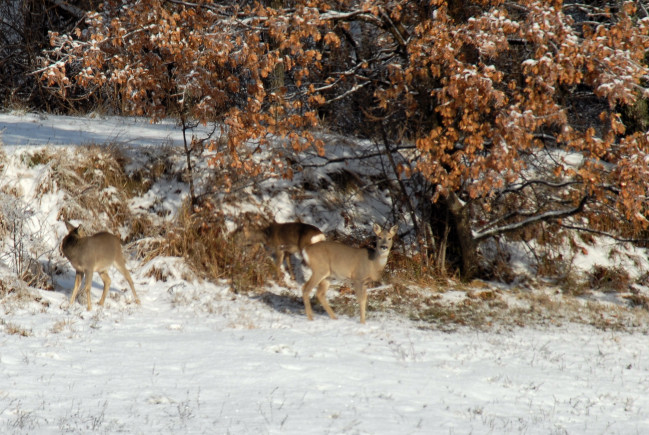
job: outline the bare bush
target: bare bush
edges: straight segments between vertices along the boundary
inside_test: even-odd
[[[22,200],[11,195],[0,193],[0,228],[5,235],[4,242],[4,248],[0,254],[0,259],[10,267],[17,277],[31,286],[52,289],[51,277],[46,273],[43,263],[51,264],[53,251],[47,244],[45,240],[45,231],[41,222],[37,218],[33,209]]]
[[[220,280],[227,280],[231,282],[232,290],[237,293],[246,293],[257,290],[265,283],[266,277],[274,276],[272,263],[268,262],[265,254],[259,250],[245,250],[237,236],[228,233],[225,223],[225,215],[208,202],[203,202],[196,212],[192,212],[191,202],[185,202],[174,223],[164,226],[162,237],[145,241],[147,245],[145,262],[159,256],[183,257],[196,276],[216,282]],[[160,279],[164,279],[164,274],[152,272]]]

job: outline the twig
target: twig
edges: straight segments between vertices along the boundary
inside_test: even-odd
[[[590,198],[590,196],[586,195],[581,200],[579,204],[574,208],[561,210],[553,210],[533,216],[522,221],[485,231],[480,233],[474,234],[474,239],[476,242],[501,234],[512,232],[538,222],[568,217],[581,212]]]

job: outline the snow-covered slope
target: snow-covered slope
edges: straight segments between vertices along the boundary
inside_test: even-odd
[[[7,295],[12,279],[7,243],[3,248],[0,267],[0,430],[4,433],[46,434],[65,433],[233,433],[351,434],[580,433],[628,434],[649,432],[649,352],[645,334],[612,330],[604,331],[567,322],[558,327],[526,327],[485,332],[462,327],[448,334],[393,314],[372,312],[363,326],[356,317],[343,316],[334,322],[321,312],[309,323],[301,306],[285,294],[299,295],[299,286],[267,288],[268,297],[233,294],[227,282],[211,283],[190,279],[180,258],[156,257],[146,264],[127,254],[141,305],[133,304],[125,282],[115,271],[110,295],[104,308],[96,306],[102,284],[96,275],[93,284],[93,311],[87,312],[83,303],[67,304],[75,274],[55,248],[66,230],[56,219],[62,197],[54,187],[37,201],[32,196],[43,167],[24,165],[17,156],[30,147],[54,144],[67,147],[82,144],[112,142],[140,145],[177,144],[180,137],[171,124],[161,126],[124,118],[82,118],[5,114],[0,116],[2,149],[9,164],[0,174],[0,184],[19,190],[42,228],[40,241],[64,273],[54,276],[54,291],[19,286]],[[178,198],[159,198],[171,212],[179,206]],[[152,277],[151,269],[164,270],[165,282]]]

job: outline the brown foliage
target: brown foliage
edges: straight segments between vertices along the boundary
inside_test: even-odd
[[[428,198],[448,200],[455,222],[464,222],[457,232],[464,251],[475,249],[475,242],[545,221],[609,231],[611,221],[622,222],[612,231],[630,238],[649,228],[648,213],[649,140],[646,133],[627,129],[623,108],[647,97],[645,52],[649,49],[649,20],[635,2],[600,2],[588,5],[557,1],[519,0],[447,1],[415,2],[403,0],[270,2],[273,7],[245,2],[125,1],[108,0],[100,11],[88,15],[85,29],[66,35],[52,34],[53,48],[42,76],[63,95],[79,88],[102,95],[122,111],[158,119],[169,115],[202,123],[217,122],[228,141],[209,142],[214,166],[257,175],[262,169],[249,157],[271,137],[283,138],[286,145],[297,151],[312,145],[323,155],[326,151],[308,130],[323,118],[346,130],[375,139],[383,133],[388,142],[411,146],[399,168],[401,177],[422,197],[412,201],[421,213]],[[292,169],[279,157],[265,166],[290,177]]]
[[[297,68],[317,58],[312,50],[299,50],[298,39],[312,36],[308,31],[292,33],[277,49],[271,49],[262,36],[275,35],[278,25],[271,9],[230,4],[167,2],[145,0],[129,2],[107,1],[100,11],[87,14],[86,28],[67,35],[52,34],[53,51],[49,53],[49,64],[43,73],[43,78],[65,98],[67,94],[81,88],[100,94],[122,113],[150,117],[155,121],[169,116],[203,123],[220,122],[220,128],[228,139],[225,148],[217,141],[208,142],[207,147],[218,151],[212,158],[216,166],[226,161],[233,167],[253,174],[260,170],[245,157],[249,154],[242,146],[247,140],[256,140],[263,144],[269,135],[285,136],[293,148],[300,149],[308,145],[320,145],[308,132],[297,136],[296,131],[314,125],[316,115],[298,100],[280,98],[280,90],[269,90],[263,85],[279,63]],[[280,49],[292,51],[292,57],[279,58]]]

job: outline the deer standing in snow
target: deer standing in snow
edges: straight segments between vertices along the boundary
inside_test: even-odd
[[[98,305],[103,306],[111,282],[107,270],[113,265],[117,268],[127,281],[132,291],[136,303],[141,303],[136,293],[132,279],[126,267],[125,260],[123,256],[121,242],[119,238],[108,232],[100,232],[88,237],[81,227],[75,227],[66,221],[66,226],[69,232],[63,239],[60,246],[62,253],[70,262],[76,272],[75,281],[70,301],[70,306],[74,303],[82,281],[85,277],[85,290],[87,302],[87,309],[91,311],[91,300],[90,289],[94,272],[98,272],[104,284],[103,293]]]
[[[360,306],[360,322],[365,323],[367,299],[367,283],[379,280],[382,272],[386,265],[388,258],[398,227],[394,226],[389,230],[382,229],[378,224],[374,224],[373,228],[377,238],[375,248],[361,248],[351,247],[338,242],[324,241],[307,246],[302,250],[305,261],[312,271],[312,275],[303,288],[303,299],[308,320],[314,320],[310,300],[310,291],[317,286],[316,297],[325,310],[332,319],[337,318],[326,299],[326,292],[330,284],[329,279],[334,278],[351,280],[355,289],[356,296]]]

